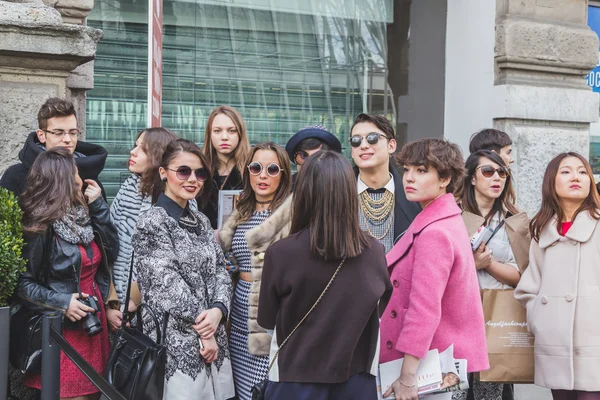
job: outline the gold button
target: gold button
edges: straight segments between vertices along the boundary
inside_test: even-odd
[[[260,260],[264,260],[265,256],[265,254],[266,253],[263,252],[259,253],[258,257]]]

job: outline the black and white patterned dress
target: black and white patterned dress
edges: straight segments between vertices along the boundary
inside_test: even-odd
[[[231,280],[226,271],[223,253],[217,244],[208,218],[198,211],[190,210],[189,205],[183,209],[162,193],[155,205],[140,215],[132,241],[139,284],[145,303],[155,310],[161,321],[166,311],[169,316],[166,336],[167,354],[164,400],[185,400],[189,399],[224,400],[234,397],[232,373],[229,349],[224,324],[219,325],[215,334],[218,350],[217,360],[209,364],[201,357],[197,334],[192,327],[198,315],[204,310],[215,307],[221,309],[226,317],[231,299]],[[150,316],[144,316],[144,330],[153,326]],[[154,335],[154,330],[150,329],[147,333]]]
[[[251,289],[251,283],[239,279],[236,287],[232,304],[231,319],[230,349],[235,385],[239,400],[247,400],[251,399],[250,389],[257,383],[265,378],[269,363],[269,356],[252,356],[248,350],[248,337],[249,333],[248,324],[249,297]],[[238,225],[232,240],[232,254],[238,262],[239,272],[251,272],[251,255],[245,235],[247,231],[258,226],[270,216],[270,209],[259,212],[255,211],[249,220]]]

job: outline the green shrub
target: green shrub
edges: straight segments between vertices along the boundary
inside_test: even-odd
[[[22,249],[24,245],[21,220],[22,220],[22,212],[18,204],[17,198],[9,191],[4,188],[0,188],[0,307],[7,306],[10,298],[16,288],[20,274],[25,271],[25,261],[22,256]]]

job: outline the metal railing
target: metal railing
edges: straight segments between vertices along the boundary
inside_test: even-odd
[[[65,354],[76,366],[99,390],[109,400],[127,400],[123,395],[102,376],[95,371],[84,359],[66,340],[62,335],[63,315],[55,315],[44,315],[42,321],[42,363],[41,386],[41,400],[60,400],[60,351],[62,350]]]

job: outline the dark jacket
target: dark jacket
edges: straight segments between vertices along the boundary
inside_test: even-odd
[[[19,153],[19,157],[20,163],[14,164],[5,171],[0,180],[0,186],[12,191],[16,196],[20,196],[26,187],[27,175],[38,155],[45,151],[40,145],[35,131],[30,133],[23,147]],[[102,192],[102,197],[106,200],[106,195],[103,187],[98,178],[101,171],[103,170],[108,153],[103,147],[87,142],[79,140],[75,149],[75,161],[79,171],[79,174],[82,180],[91,179],[95,181],[100,185]]]
[[[208,203],[204,206],[198,204],[200,211],[207,216],[213,229],[217,229],[218,219],[218,208],[219,190],[242,190],[242,178],[237,168],[233,168],[229,176],[222,189],[220,189],[218,171],[213,174],[213,188]]]
[[[284,382],[337,383],[346,381],[353,375],[361,373],[377,374],[379,330],[379,319],[389,300],[393,288],[388,274],[384,248],[375,238],[369,237],[369,244],[359,256],[347,259],[320,302],[282,349],[270,374],[278,370],[278,380]],[[258,313],[258,322],[264,329],[275,329],[275,337],[279,346],[311,308],[319,297],[340,264],[340,260],[325,261],[321,256],[312,256],[310,250],[310,230],[306,229],[276,242],[267,249],[264,259]],[[277,380],[272,374],[270,380]]]
[[[47,232],[30,237],[26,237],[26,246],[24,250],[24,257],[28,260],[25,272],[20,277],[17,289],[17,300],[29,308],[37,312],[59,311],[65,312],[69,305],[73,293],[78,293],[77,282],[81,274],[81,254],[77,245],[64,241],[49,227],[51,235]],[[111,280],[109,266],[114,260],[118,251],[118,240],[117,233],[109,218],[109,207],[103,199],[99,198],[89,205],[91,221],[94,231],[94,239],[102,252],[102,262],[96,273],[95,281],[104,300],[108,299]],[[44,250],[45,246],[50,246],[48,253],[49,263],[43,259]],[[47,279],[47,285],[43,284]],[[51,268],[46,271],[45,267]]]
[[[395,189],[394,226],[394,244],[396,243],[408,228],[414,219],[421,210],[421,206],[417,203],[408,201],[405,194],[402,179],[402,175],[397,167],[390,159],[389,170],[394,179]],[[358,178],[359,173],[359,169],[355,166],[354,168],[355,174]],[[372,188],[376,190],[380,188]]]

